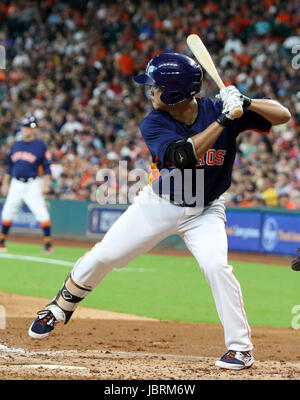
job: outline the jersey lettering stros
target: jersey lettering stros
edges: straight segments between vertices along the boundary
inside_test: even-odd
[[[187,126],[175,120],[169,113],[158,110],[154,110],[147,115],[143,120],[140,127],[142,135],[151,153],[153,160],[153,168],[155,172],[150,179],[153,185],[154,179],[162,179],[159,173],[162,169],[168,168],[171,174],[173,168],[165,163],[164,158],[166,150],[171,143],[182,139],[191,137],[203,131],[218,118],[222,111],[222,102],[208,98],[197,98],[198,108],[198,115],[193,125]],[[232,170],[236,154],[236,140],[238,135],[242,132],[248,130],[254,130],[263,133],[270,133],[271,123],[257,113],[249,110],[245,110],[244,114],[241,118],[234,120],[230,127],[225,128],[213,146],[198,161],[196,168],[200,168],[204,170],[204,205],[208,204],[212,201],[219,197],[230,187],[231,181]],[[170,186],[170,196],[173,190]]]
[[[41,174],[40,171],[42,169],[44,174],[50,174],[50,168],[51,158],[44,142],[38,139],[35,139],[29,142],[23,141],[16,141],[13,145],[10,151],[7,161],[8,166],[7,173],[16,178],[25,178],[36,177]]]
[[[214,165],[222,165],[224,162],[224,158],[226,154],[226,150],[222,150],[209,149],[206,154],[202,155],[199,159],[197,165],[196,163],[196,167],[203,166],[206,164],[211,166]]]

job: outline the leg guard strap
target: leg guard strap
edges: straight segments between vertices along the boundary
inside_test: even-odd
[[[65,324],[69,321],[73,313],[77,307],[80,301],[84,299],[91,290],[87,288],[81,286],[75,282],[70,274],[65,281],[62,287],[55,298],[53,300],[48,306],[53,304],[57,306],[63,310],[66,316]]]

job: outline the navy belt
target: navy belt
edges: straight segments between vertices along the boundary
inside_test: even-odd
[[[192,208],[196,207],[196,202],[192,204],[188,204],[183,201],[179,202],[181,203],[175,202],[173,193],[170,195],[160,195],[160,197],[168,201],[174,205],[181,207],[192,207]]]
[[[196,202],[192,203],[193,204],[188,204],[183,201],[181,203],[175,202],[173,193],[170,195],[160,195],[160,197],[168,201],[172,204],[181,207],[186,207],[195,208],[197,206]],[[204,207],[210,206],[213,202],[214,200],[208,203],[204,204]]]
[[[25,183],[32,181],[36,179],[36,177],[22,178],[24,177],[16,177],[17,180]]]

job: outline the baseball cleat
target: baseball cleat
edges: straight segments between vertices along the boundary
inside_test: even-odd
[[[218,367],[226,369],[230,369],[239,370],[251,367],[251,366],[254,362],[253,352],[251,351],[238,351],[230,350],[222,356],[215,364]]]
[[[47,243],[44,248],[43,253],[46,254],[51,254],[53,253],[53,249],[52,244],[48,243]]]
[[[0,252],[6,252],[7,251],[7,247],[4,245],[6,244],[0,243]]]
[[[38,316],[35,320],[31,325],[28,331],[29,336],[35,339],[42,339],[48,336],[58,322],[53,314],[50,310],[44,310],[37,312]]]
[[[48,254],[48,255],[53,253],[53,250],[51,249],[44,249],[43,252],[43,254]]]

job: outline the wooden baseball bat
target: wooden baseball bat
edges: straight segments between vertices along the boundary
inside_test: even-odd
[[[187,43],[190,49],[199,63],[208,73],[215,82],[220,89],[226,88],[217,71],[213,61],[207,49],[198,35],[192,34],[187,37]],[[232,114],[234,118],[238,118],[243,115],[243,111],[242,107],[236,107]]]

